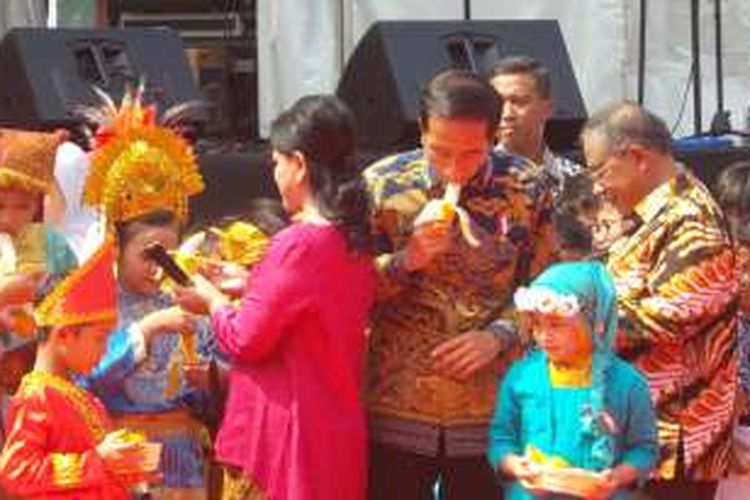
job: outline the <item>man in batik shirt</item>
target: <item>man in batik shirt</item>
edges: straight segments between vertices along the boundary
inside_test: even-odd
[[[662,120],[634,104],[624,103],[608,108],[590,118],[582,133],[585,158],[596,185],[627,216],[636,214],[639,226],[611,246],[607,263],[617,285],[620,320],[618,347],[621,354],[642,370],[648,379],[657,411],[661,457],[655,480],[646,489],[655,498],[712,498],[717,480],[727,472],[737,389],[736,327],[737,279],[734,269],[734,256],[724,216],[706,188],[690,173],[675,162],[670,153],[670,133]]]
[[[380,254],[378,260],[383,279],[381,294],[373,317],[367,395],[371,435],[370,498],[392,500],[422,498],[440,476],[444,499],[493,498],[499,494],[494,474],[484,456],[498,379],[496,365],[497,355],[513,342],[500,318],[516,287],[547,262],[551,253],[550,228],[543,215],[549,214],[550,192],[522,183],[516,174],[520,159],[491,150],[501,101],[490,85],[468,72],[446,71],[431,81],[422,93],[421,141],[424,148],[391,156],[369,167],[364,174],[375,202],[375,223]]]

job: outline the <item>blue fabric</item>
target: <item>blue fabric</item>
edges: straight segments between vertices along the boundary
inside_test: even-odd
[[[136,322],[151,312],[170,307],[175,303],[165,294],[146,296],[133,294],[120,289],[118,294],[119,322],[118,329],[110,336],[107,351],[88,382],[91,389],[101,398],[108,410],[114,413],[129,414],[157,413],[186,407],[197,411],[209,401],[208,395],[189,386],[182,370],[180,370],[179,390],[173,395],[166,394],[171,360],[176,356],[181,356],[178,334],[164,334],[153,340],[148,347],[147,357],[136,365],[133,337],[130,330]],[[162,468],[165,486],[183,488],[200,487],[204,484],[203,465],[203,444],[196,438],[187,435],[169,437],[156,440],[164,444],[162,455]],[[197,321],[196,332],[198,339],[196,346],[200,360],[207,361],[216,357],[216,344],[207,319],[202,318]],[[184,362],[180,357],[177,362]]]
[[[568,418],[560,408],[567,406],[572,416],[577,415],[573,405],[586,394],[580,392],[567,394],[564,390],[551,388],[547,355],[540,351],[533,351],[512,366],[500,387],[496,409],[491,425],[488,459],[495,470],[509,454],[523,455],[527,445],[532,444],[548,455],[562,455],[571,460],[573,466],[594,469],[595,462],[590,444],[585,436],[571,431],[576,425],[570,422],[560,423],[554,418]],[[655,462],[658,452],[654,410],[646,380],[636,369],[613,355],[604,374],[604,401],[607,411],[616,423],[618,431],[613,437],[613,466],[626,463],[647,474]],[[507,484],[506,499],[533,499],[515,480]],[[614,498],[629,499],[628,491],[620,490]]]
[[[542,287],[551,290],[561,295],[575,295],[590,321],[590,326],[596,338],[601,339],[601,347],[608,350],[612,349],[617,329],[617,312],[616,291],[612,278],[604,265],[596,261],[582,261],[578,262],[565,262],[552,265],[543,272],[531,283],[530,288]]]
[[[739,375],[740,385],[750,401],[750,316],[741,312],[738,317],[738,343],[740,359],[739,370]]]
[[[119,321],[118,329],[110,338],[107,352],[100,362],[91,381],[92,387],[110,411],[120,413],[152,413],[176,409],[187,405],[200,404],[205,398],[200,392],[190,387],[181,370],[179,389],[174,395],[167,395],[166,391],[170,365],[173,356],[180,356],[179,347],[179,336],[175,334],[167,334],[161,335],[149,344],[147,358],[135,367],[133,357],[133,346],[129,329],[136,322],[151,312],[170,307],[175,303],[165,294],[158,294],[154,296],[140,296],[120,290],[118,295]],[[206,361],[216,356],[216,342],[211,334],[208,319],[200,318],[197,322],[196,333],[198,340],[196,346],[200,358]]]
[[[50,275],[65,275],[77,266],[77,258],[64,237],[60,234],[50,228],[46,228],[46,248],[47,270]]]

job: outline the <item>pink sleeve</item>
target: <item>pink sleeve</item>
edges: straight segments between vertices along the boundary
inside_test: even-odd
[[[306,245],[294,237],[294,233],[285,232],[280,239],[275,239],[267,255],[251,275],[244,295],[239,306],[225,306],[214,311],[212,315],[212,326],[222,350],[234,358],[246,361],[252,361],[262,358],[273,351],[286,327],[294,322],[299,313],[311,300],[311,291],[305,277],[305,253],[309,264],[309,255],[306,251]]]

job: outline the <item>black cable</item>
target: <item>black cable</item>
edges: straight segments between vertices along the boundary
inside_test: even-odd
[[[693,77],[695,68],[694,64],[691,63],[691,67],[685,86],[682,99],[680,106],[678,115],[673,125],[670,129],[670,135],[673,135],[676,130],[679,126],[682,120],[687,102],[690,89],[693,81]]]

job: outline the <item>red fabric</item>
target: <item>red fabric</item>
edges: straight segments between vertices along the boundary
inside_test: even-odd
[[[274,500],[299,500],[344,498],[351,500],[364,498],[366,487],[366,437],[364,413],[360,398],[366,337],[365,332],[367,316],[374,299],[376,276],[372,257],[357,257],[347,250],[343,236],[334,227],[297,224],[276,235],[265,259],[258,265],[249,279],[249,287],[238,309],[227,307],[214,312],[212,320],[221,348],[233,358],[229,393],[224,419],[217,439],[216,450],[219,461],[245,469],[249,477]]]
[[[0,460],[0,484],[11,494],[27,498],[50,499],[129,499],[128,493],[106,469],[102,459],[95,453],[95,447],[103,436],[96,435],[111,430],[111,424],[104,408],[98,400],[81,389],[73,387],[82,397],[87,398],[85,407],[93,409],[88,420],[81,414],[80,405],[73,404],[70,395],[52,386],[29,388],[25,378],[18,395],[12,399],[7,421],[7,438]],[[61,482],[59,468],[55,472],[55,464],[64,453],[69,461],[80,464],[79,473],[65,476],[74,480]],[[37,377],[33,372],[26,377]]]
[[[82,266],[66,277],[42,303],[37,309],[37,321],[43,325],[67,325],[110,320],[115,321],[117,309],[117,287],[114,273],[115,257],[114,242],[108,238],[97,251]]]

